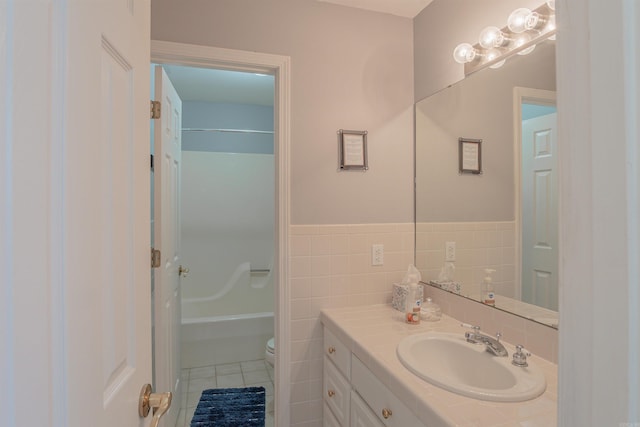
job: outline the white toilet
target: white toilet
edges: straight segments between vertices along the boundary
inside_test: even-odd
[[[268,341],[266,345],[265,354],[265,360],[273,367],[275,363],[275,341],[273,337],[268,340]]]
[[[275,343],[274,336],[268,340],[266,345],[265,354],[265,360],[269,363],[271,367],[274,367],[275,361]],[[274,410],[274,400],[273,396],[267,398],[267,407],[266,409],[267,413],[273,414]]]

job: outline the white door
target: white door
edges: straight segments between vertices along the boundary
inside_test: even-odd
[[[64,220],[65,224],[65,271],[67,283],[67,308],[68,342],[67,357],[69,398],[69,426],[129,426],[148,425],[150,417],[143,420],[138,413],[138,398],[143,385],[151,382],[151,357],[149,224],[149,148],[149,1],[119,1],[69,2],[68,20],[67,139],[64,176],[65,184]]]
[[[161,251],[161,266],[154,270],[154,328],[155,332],[154,359],[157,390],[172,390],[177,403],[181,400],[182,386],[180,382],[180,343],[181,301],[180,275],[179,271],[181,258],[180,229],[180,198],[182,103],[176,91],[161,66],[155,66],[155,99],[161,102],[161,118],[154,121],[154,246]],[[181,406],[176,404],[165,417],[165,426],[174,426]]]
[[[522,126],[521,200],[522,224],[522,300],[526,302],[554,310],[558,310],[558,255],[557,198],[557,146],[556,113],[523,121]]]

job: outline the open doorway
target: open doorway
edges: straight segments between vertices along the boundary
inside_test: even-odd
[[[156,209],[154,213],[156,236],[177,229],[178,235],[173,240],[172,253],[156,272],[156,276],[164,274],[165,266],[173,262],[180,263],[177,286],[166,292],[172,298],[159,298],[171,277],[156,280],[154,306],[156,381],[174,383],[179,405],[172,410],[176,426],[189,425],[203,390],[211,389],[251,387],[264,387],[267,401],[267,425],[273,424],[274,376],[274,286],[275,226],[274,77],[268,74],[164,64],[153,68],[158,93],[169,85],[179,99],[168,100],[162,109],[161,129],[155,129],[156,164],[159,169],[155,181]],[[164,142],[159,141],[170,127],[179,127],[178,134]],[[180,153],[168,159],[164,145],[178,145]],[[167,209],[173,225],[159,225],[161,212],[166,223]],[[165,369],[175,370],[176,362],[180,373],[166,376]],[[177,317],[177,327],[166,327],[173,322],[165,316]],[[178,206],[165,208],[166,201],[161,199],[167,198]],[[175,189],[167,191],[162,187],[178,187],[178,197],[172,195]],[[165,363],[166,353],[173,354],[172,363]],[[165,340],[166,328],[173,339]],[[167,348],[166,342],[181,349]],[[166,174],[178,176],[166,180]]]
[[[273,264],[275,302],[274,313],[274,336],[277,347],[275,354],[275,402],[274,425],[288,425],[290,417],[289,410],[290,358],[290,326],[288,322],[290,314],[288,267],[289,212],[290,136],[290,58],[285,56],[168,42],[151,41],[151,59],[153,63],[184,65],[259,73],[273,75],[275,80],[274,117],[275,200],[275,243],[276,249]]]

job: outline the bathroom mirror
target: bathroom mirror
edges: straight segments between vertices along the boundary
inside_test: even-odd
[[[416,140],[415,151],[416,265],[421,271],[423,282],[480,301],[487,290],[482,283],[490,268],[496,307],[553,327],[558,326],[557,241],[557,195],[555,79],[555,41],[548,40],[537,45],[533,53],[511,57],[500,69],[482,69],[454,85],[418,102],[415,106]],[[482,174],[459,173],[459,138],[482,141]],[[452,283],[450,269],[443,268],[448,256],[455,268]]]

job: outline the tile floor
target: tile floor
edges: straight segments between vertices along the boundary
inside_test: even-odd
[[[274,377],[273,368],[264,360],[249,361],[192,368],[182,370],[183,394],[176,427],[188,427],[203,390],[214,388],[244,387],[251,386],[264,386],[266,393],[266,402],[267,412],[265,418],[265,427],[274,427],[273,409],[274,391]]]

